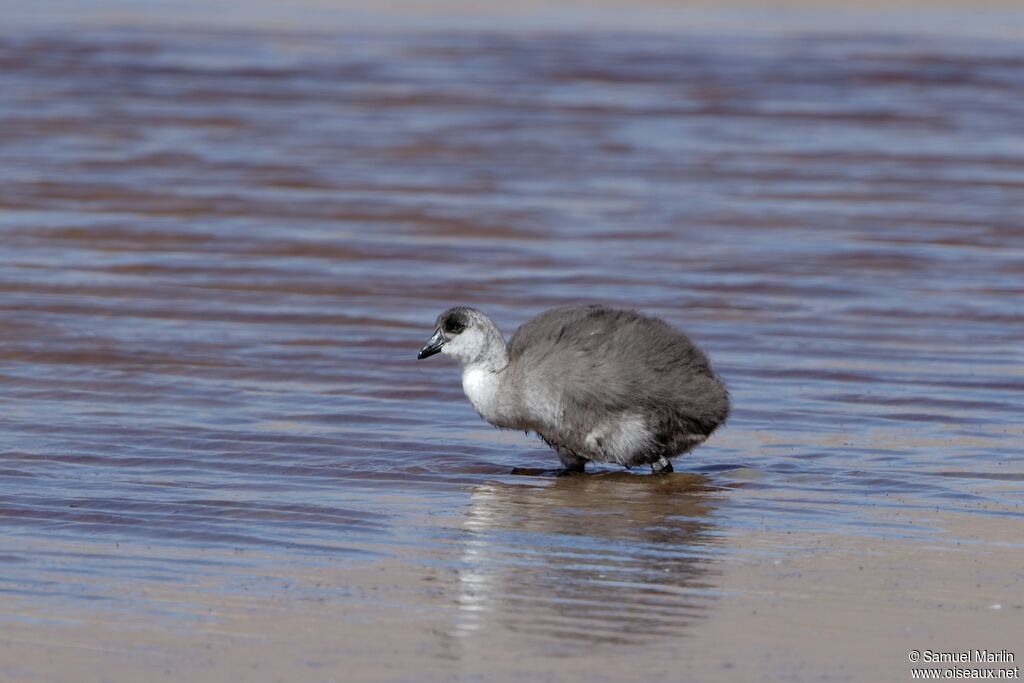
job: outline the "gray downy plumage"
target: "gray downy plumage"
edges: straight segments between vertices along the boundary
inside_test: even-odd
[[[631,311],[598,306],[570,306],[550,309],[520,326],[507,345],[495,322],[476,309],[461,307],[448,309],[437,318],[435,334],[419,353],[420,360],[439,352],[454,357],[462,366],[464,391],[479,415],[496,427],[535,432],[557,452],[565,470],[581,472],[587,462],[615,463],[628,467],[650,464],[654,471],[672,471],[669,459],[687,452],[707,439],[727,419],[730,409],[727,389],[712,369],[706,355],[686,335],[659,319]]]

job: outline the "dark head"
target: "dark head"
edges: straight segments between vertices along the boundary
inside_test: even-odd
[[[492,365],[496,363],[504,365],[506,354],[504,339],[495,324],[485,315],[476,309],[465,307],[453,307],[442,313],[436,320],[434,334],[417,355],[420,360],[440,352],[453,357],[465,366],[484,361]]]

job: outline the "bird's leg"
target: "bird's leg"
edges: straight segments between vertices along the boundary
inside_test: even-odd
[[[581,473],[585,472],[586,459],[582,458],[571,452],[563,449],[557,449],[557,453],[563,466],[563,474]]]
[[[662,456],[651,465],[652,469],[652,474],[666,474],[674,472],[671,462],[664,456]]]

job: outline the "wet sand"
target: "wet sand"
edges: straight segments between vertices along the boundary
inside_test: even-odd
[[[257,681],[634,680],[873,681],[910,680],[910,650],[961,651],[968,648],[1019,651],[1024,587],[1019,544],[1006,542],[1019,534],[1019,520],[996,523],[979,516],[935,513],[923,521],[948,530],[927,541],[827,533],[808,535],[772,532],[728,534],[729,555],[708,568],[708,577],[687,588],[666,584],[649,595],[647,614],[656,621],[675,600],[687,601],[690,614],[674,634],[647,628],[620,634],[572,632],[573,605],[564,606],[562,638],[545,636],[509,602],[500,576],[471,576],[425,564],[423,557],[388,558],[357,565],[295,568],[275,562],[272,573],[183,586],[135,585],[132,590],[140,601],[161,605],[166,614],[131,615],[112,620],[110,612],[95,608],[48,614],[30,601],[5,599],[6,622],[0,648],[6,680],[47,681],[171,680],[234,681],[241,675]],[[613,588],[606,596],[609,611],[634,598]],[[76,544],[60,552],[112,553],[114,549]],[[555,573],[544,578],[554,582],[573,578]],[[478,547],[480,562],[494,560]],[[539,592],[557,589],[551,585],[534,587]],[[265,588],[246,591],[246,582]],[[30,618],[11,621],[12,614]]]
[[[332,21],[285,30],[254,8],[250,23],[194,5],[155,23],[105,1],[14,12],[0,36],[0,529],[0,681],[406,681],[479,680],[910,681],[909,650],[1005,649],[1024,657],[1023,585],[1024,225],[1021,219],[1024,58],[1009,14],[927,13],[870,30],[871,12],[851,25],[745,13],[634,32],[623,26],[507,25],[357,31]],[[543,308],[573,301],[635,306],[678,324],[706,349],[731,390],[736,410],[727,426],[661,478],[597,469],[586,477],[514,476],[513,468],[553,468],[557,459],[533,438],[492,430],[472,413],[450,363],[414,360],[439,311],[458,302],[486,309],[506,333]]]

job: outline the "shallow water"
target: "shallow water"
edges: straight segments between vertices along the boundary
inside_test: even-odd
[[[928,521],[934,511],[1021,520],[1024,394],[1024,53],[1018,43],[843,36],[734,38],[699,35],[436,33],[368,34],[103,30],[0,33],[0,381],[3,391],[0,592],[26,608],[5,610],[4,620],[73,620],[80,606],[157,618],[204,615],[203,591],[173,603],[122,586],[202,585],[217,595],[276,594],[275,569],[397,559],[451,575],[459,610],[444,638],[469,638],[499,617],[504,627],[541,637],[556,655],[585,642],[626,648],[691,632],[716,603],[718,564],[735,552],[783,558],[793,548],[774,542],[739,550],[729,538],[757,531],[898,538],[955,544],[975,540]],[[679,325],[707,349],[734,396],[734,417],[707,444],[679,461],[671,479],[608,472],[582,478],[516,477],[513,467],[552,468],[558,460],[535,439],[492,430],[474,414],[447,359],[415,360],[441,309],[463,303],[487,310],[506,332],[547,306],[592,301],[638,307]],[[350,594],[319,585],[309,594],[344,605]]]

